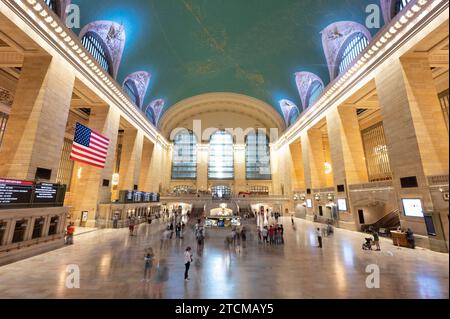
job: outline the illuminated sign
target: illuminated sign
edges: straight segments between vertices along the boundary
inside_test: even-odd
[[[23,181],[14,180],[0,179],[0,205],[21,204],[30,204],[31,200],[33,188],[33,182]]]

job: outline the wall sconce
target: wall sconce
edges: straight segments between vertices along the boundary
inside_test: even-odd
[[[112,184],[113,186],[117,186],[119,185],[120,175],[118,173],[114,173],[116,174],[113,174],[112,179]]]
[[[324,171],[326,175],[328,175],[332,173],[332,165],[330,163],[326,162],[324,164]]]
[[[77,178],[80,179],[81,179],[82,175],[83,168],[81,167],[79,167],[77,173]]]
[[[314,197],[316,201],[320,201],[321,199],[321,198],[320,194],[315,194]]]
[[[328,199],[329,201],[333,201],[334,199],[334,195],[330,193],[329,195],[328,193]]]

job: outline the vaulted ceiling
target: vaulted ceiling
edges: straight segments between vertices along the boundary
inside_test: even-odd
[[[378,0],[129,0],[71,0],[81,8],[81,27],[96,20],[111,20],[123,25],[126,35],[126,44],[117,79],[121,83],[128,74],[138,71],[149,71],[152,76],[144,104],[159,98],[165,99],[167,108],[186,98],[210,92],[230,92],[244,94],[261,100],[271,105],[281,113],[278,103],[280,99],[289,99],[302,106],[295,82],[294,72],[307,71],[317,74],[326,85],[330,80],[322,45],[320,32],[330,24],[339,21],[352,21],[364,24],[367,16],[366,7],[370,4],[378,4]],[[378,29],[371,29],[373,35]]]

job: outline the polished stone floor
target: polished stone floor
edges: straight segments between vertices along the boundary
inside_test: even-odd
[[[314,223],[298,220],[296,230],[291,227],[290,221],[286,220],[286,244],[282,246],[268,247],[258,244],[255,233],[250,234],[246,248],[239,253],[235,250],[226,251],[223,238],[229,233],[224,230],[209,230],[202,258],[198,256],[195,250],[190,283],[183,280],[183,253],[186,246],[196,247],[191,229],[187,230],[184,240],[172,240],[161,248],[160,242],[163,224],[141,225],[138,236],[130,237],[127,230],[100,230],[77,236],[74,245],[12,264],[0,268],[0,298],[167,298],[208,299],[259,298],[263,299],[282,298],[449,298],[449,256],[421,249],[399,249],[387,240],[382,240],[382,252],[360,250],[365,235],[338,229],[334,236],[324,239],[324,249],[318,249],[314,233]],[[142,283],[144,250],[148,247],[153,247],[157,259],[166,259],[169,267],[169,279],[159,291],[155,282]],[[70,289],[66,288],[66,267],[72,264],[78,265],[80,270],[80,289]],[[367,289],[366,284],[366,266],[377,264],[381,272],[379,289]]]

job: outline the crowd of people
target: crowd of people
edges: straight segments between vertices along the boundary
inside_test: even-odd
[[[284,227],[281,223],[277,225],[265,226],[263,228],[259,227],[257,227],[258,239],[260,243],[268,245],[280,245],[284,244]]]

